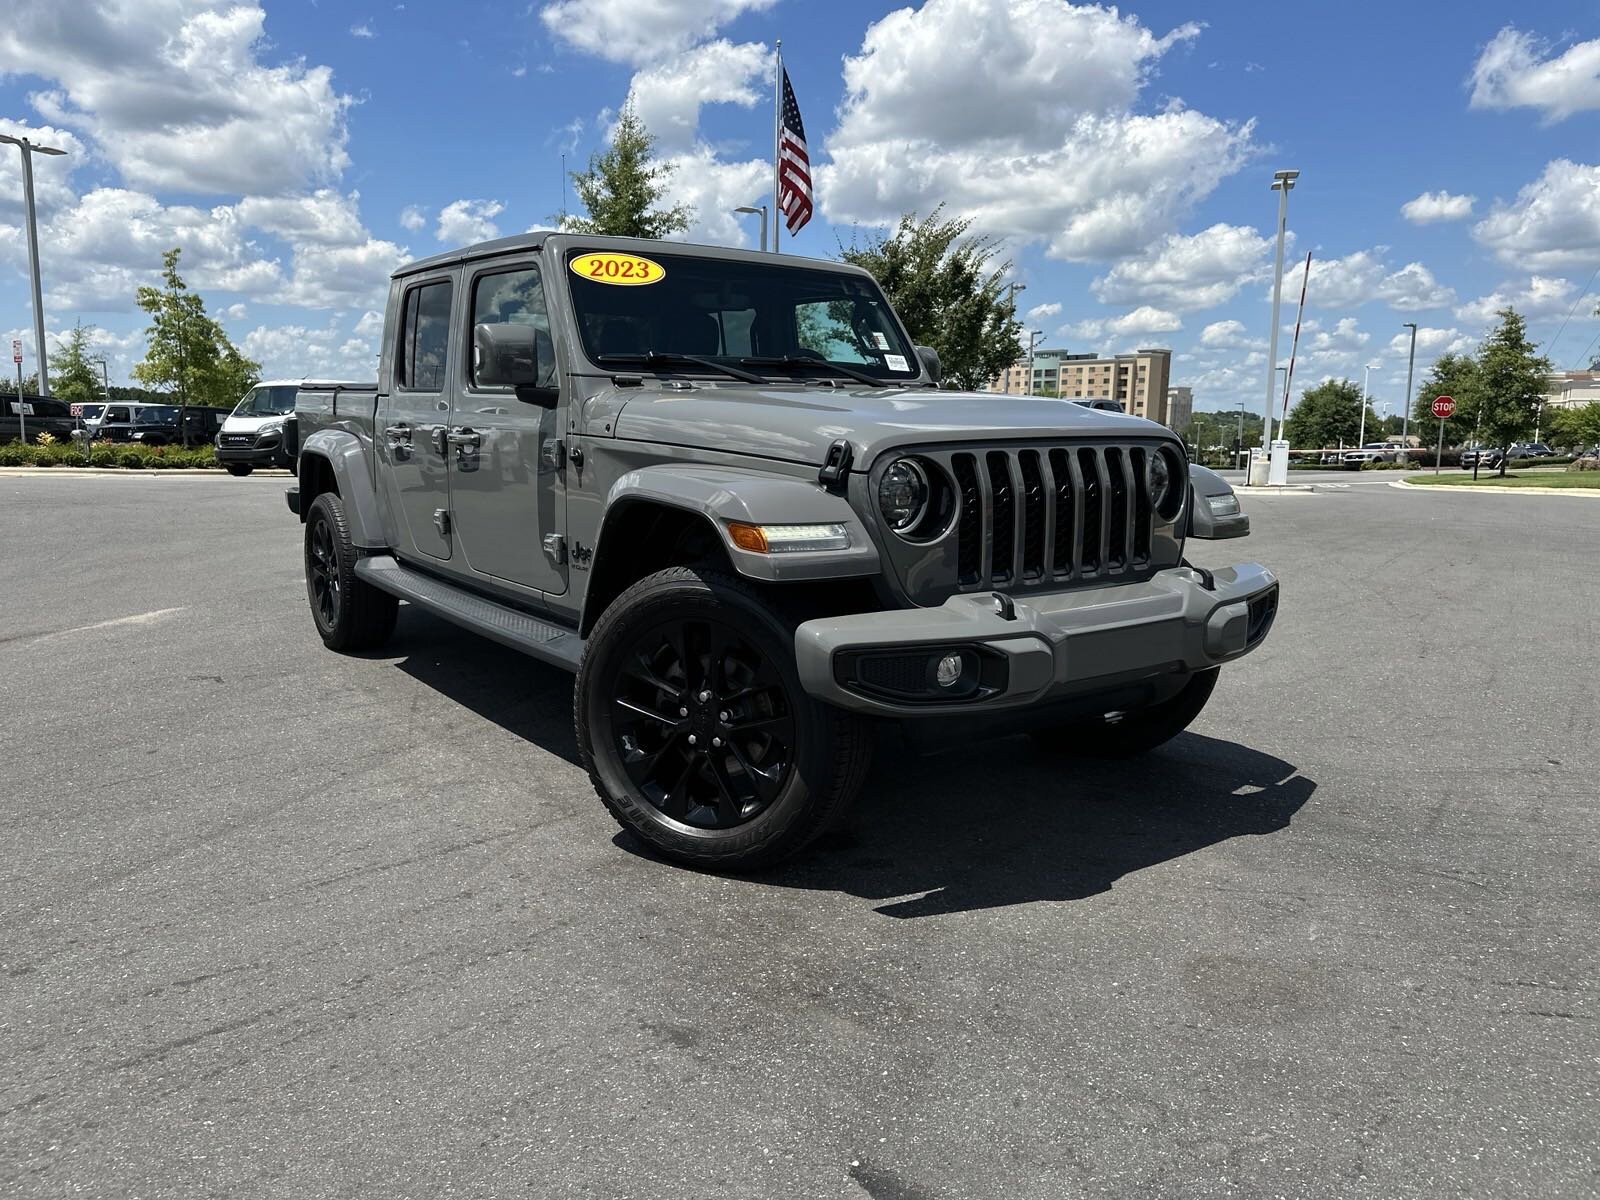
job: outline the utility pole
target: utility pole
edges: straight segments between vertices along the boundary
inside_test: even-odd
[[[1027,360],[1028,364],[1027,373],[1027,394],[1031,396],[1036,393],[1033,378],[1034,348],[1038,340],[1044,336],[1042,329],[1030,331]]]
[[[1409,414],[1411,410],[1413,378],[1417,326],[1416,322],[1405,322],[1402,327],[1409,327],[1411,334],[1406,391],[1402,407],[1402,459],[1409,447]]]
[[[1278,216],[1271,319],[1263,449],[1270,456],[1273,430],[1273,410],[1275,394],[1284,251],[1287,217],[1288,192],[1294,188],[1299,170],[1278,170],[1274,174],[1271,190],[1279,193]]]
[[[48,376],[48,360],[42,304],[42,288],[32,167],[32,153],[56,156],[66,154],[64,150],[32,143],[27,138],[0,134],[0,142],[17,145],[21,152],[27,229],[30,258],[36,357],[38,362],[38,394],[45,397],[50,395]]]
[[[1026,285],[1018,282],[1012,282],[1007,285],[1008,293],[1008,300],[1013,311],[1013,320],[1015,316],[1015,299],[1016,293],[1026,289]],[[1009,382],[1009,368],[1003,373],[1004,391],[1008,395],[1010,391]],[[1030,366],[1030,378],[1031,376],[1031,364]]]
[[[1361,404],[1360,423],[1360,430],[1358,434],[1357,449],[1361,448],[1365,445],[1364,436],[1365,417],[1369,401],[1369,383],[1371,366],[1369,364],[1364,367],[1364,375]]]

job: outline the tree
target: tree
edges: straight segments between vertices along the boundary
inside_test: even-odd
[[[146,332],[148,342],[144,359],[132,369],[133,378],[152,388],[171,390],[177,403],[230,406],[258,379],[259,364],[240,355],[218,323],[206,314],[203,300],[189,289],[177,271],[181,248],[163,252],[163,288],[139,287],[135,303],[153,318]]]
[[[1503,477],[1506,471],[1505,451],[1514,441],[1531,433],[1546,394],[1550,364],[1546,357],[1535,354],[1533,344],[1527,340],[1525,321],[1514,309],[1507,308],[1499,311],[1500,323],[1481,346],[1478,359],[1478,420],[1484,442],[1502,450],[1499,474]]]
[[[1285,426],[1287,439],[1296,448],[1325,448],[1357,444],[1363,433],[1363,400],[1361,387],[1353,381],[1345,379],[1327,381],[1305,391],[1289,414]],[[1370,406],[1365,409],[1365,429],[1376,433],[1379,427],[1377,419]]]
[[[1441,395],[1451,396],[1456,402],[1455,414],[1446,428],[1447,441],[1463,441],[1463,431],[1476,429],[1480,405],[1480,385],[1477,362],[1472,356],[1445,353],[1436,360],[1413,400],[1411,421],[1420,430],[1430,429],[1437,420],[1432,413],[1432,402]]]
[[[80,321],[63,339],[58,339],[59,350],[50,357],[53,396],[67,403],[96,402],[104,399],[101,375],[88,358],[89,336],[95,326],[83,326]]]
[[[608,151],[591,156],[587,172],[571,172],[571,179],[588,217],[560,214],[558,222],[562,229],[584,233],[658,239],[687,230],[694,215],[693,209],[683,204],[667,209],[657,208],[674,167],[654,160],[655,138],[638,118],[630,100],[622,110]]]
[[[840,257],[869,271],[877,279],[916,343],[931,346],[939,355],[946,386],[975,391],[1021,357],[1021,327],[1003,279],[1011,263],[994,264],[998,244],[986,237],[967,236],[972,222],[967,219],[942,220],[942,205],[925,218],[904,214],[892,234],[862,245],[840,246]]]
[[[1586,404],[1559,408],[1550,412],[1547,439],[1557,445],[1586,448],[1600,443],[1600,402],[1592,402]]]

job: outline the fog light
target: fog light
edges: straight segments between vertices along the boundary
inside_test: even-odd
[[[944,656],[938,661],[935,672],[935,680],[938,686],[946,689],[954,687],[960,682],[963,674],[964,664],[963,656],[958,653],[952,653]]]

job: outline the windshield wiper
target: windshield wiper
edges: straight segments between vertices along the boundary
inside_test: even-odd
[[[742,381],[758,384],[767,384],[767,380],[759,375],[713,359],[691,354],[647,351],[641,354],[606,354],[595,356],[594,362],[603,363],[638,363],[650,368],[686,363],[724,374]]]
[[[894,386],[906,381],[887,381],[831,361],[791,355],[761,357],[742,357],[739,361],[743,364],[754,366],[805,367],[830,371],[878,388]]]

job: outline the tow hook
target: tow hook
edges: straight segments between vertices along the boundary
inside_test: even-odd
[[[996,611],[1000,618],[1007,621],[1017,620],[1014,600],[1009,595],[997,591],[991,594],[996,606]]]
[[[1200,577],[1201,586],[1208,591],[1216,591],[1215,579],[1212,572],[1205,568],[1197,566],[1184,559],[1182,565],[1197,573]]]

